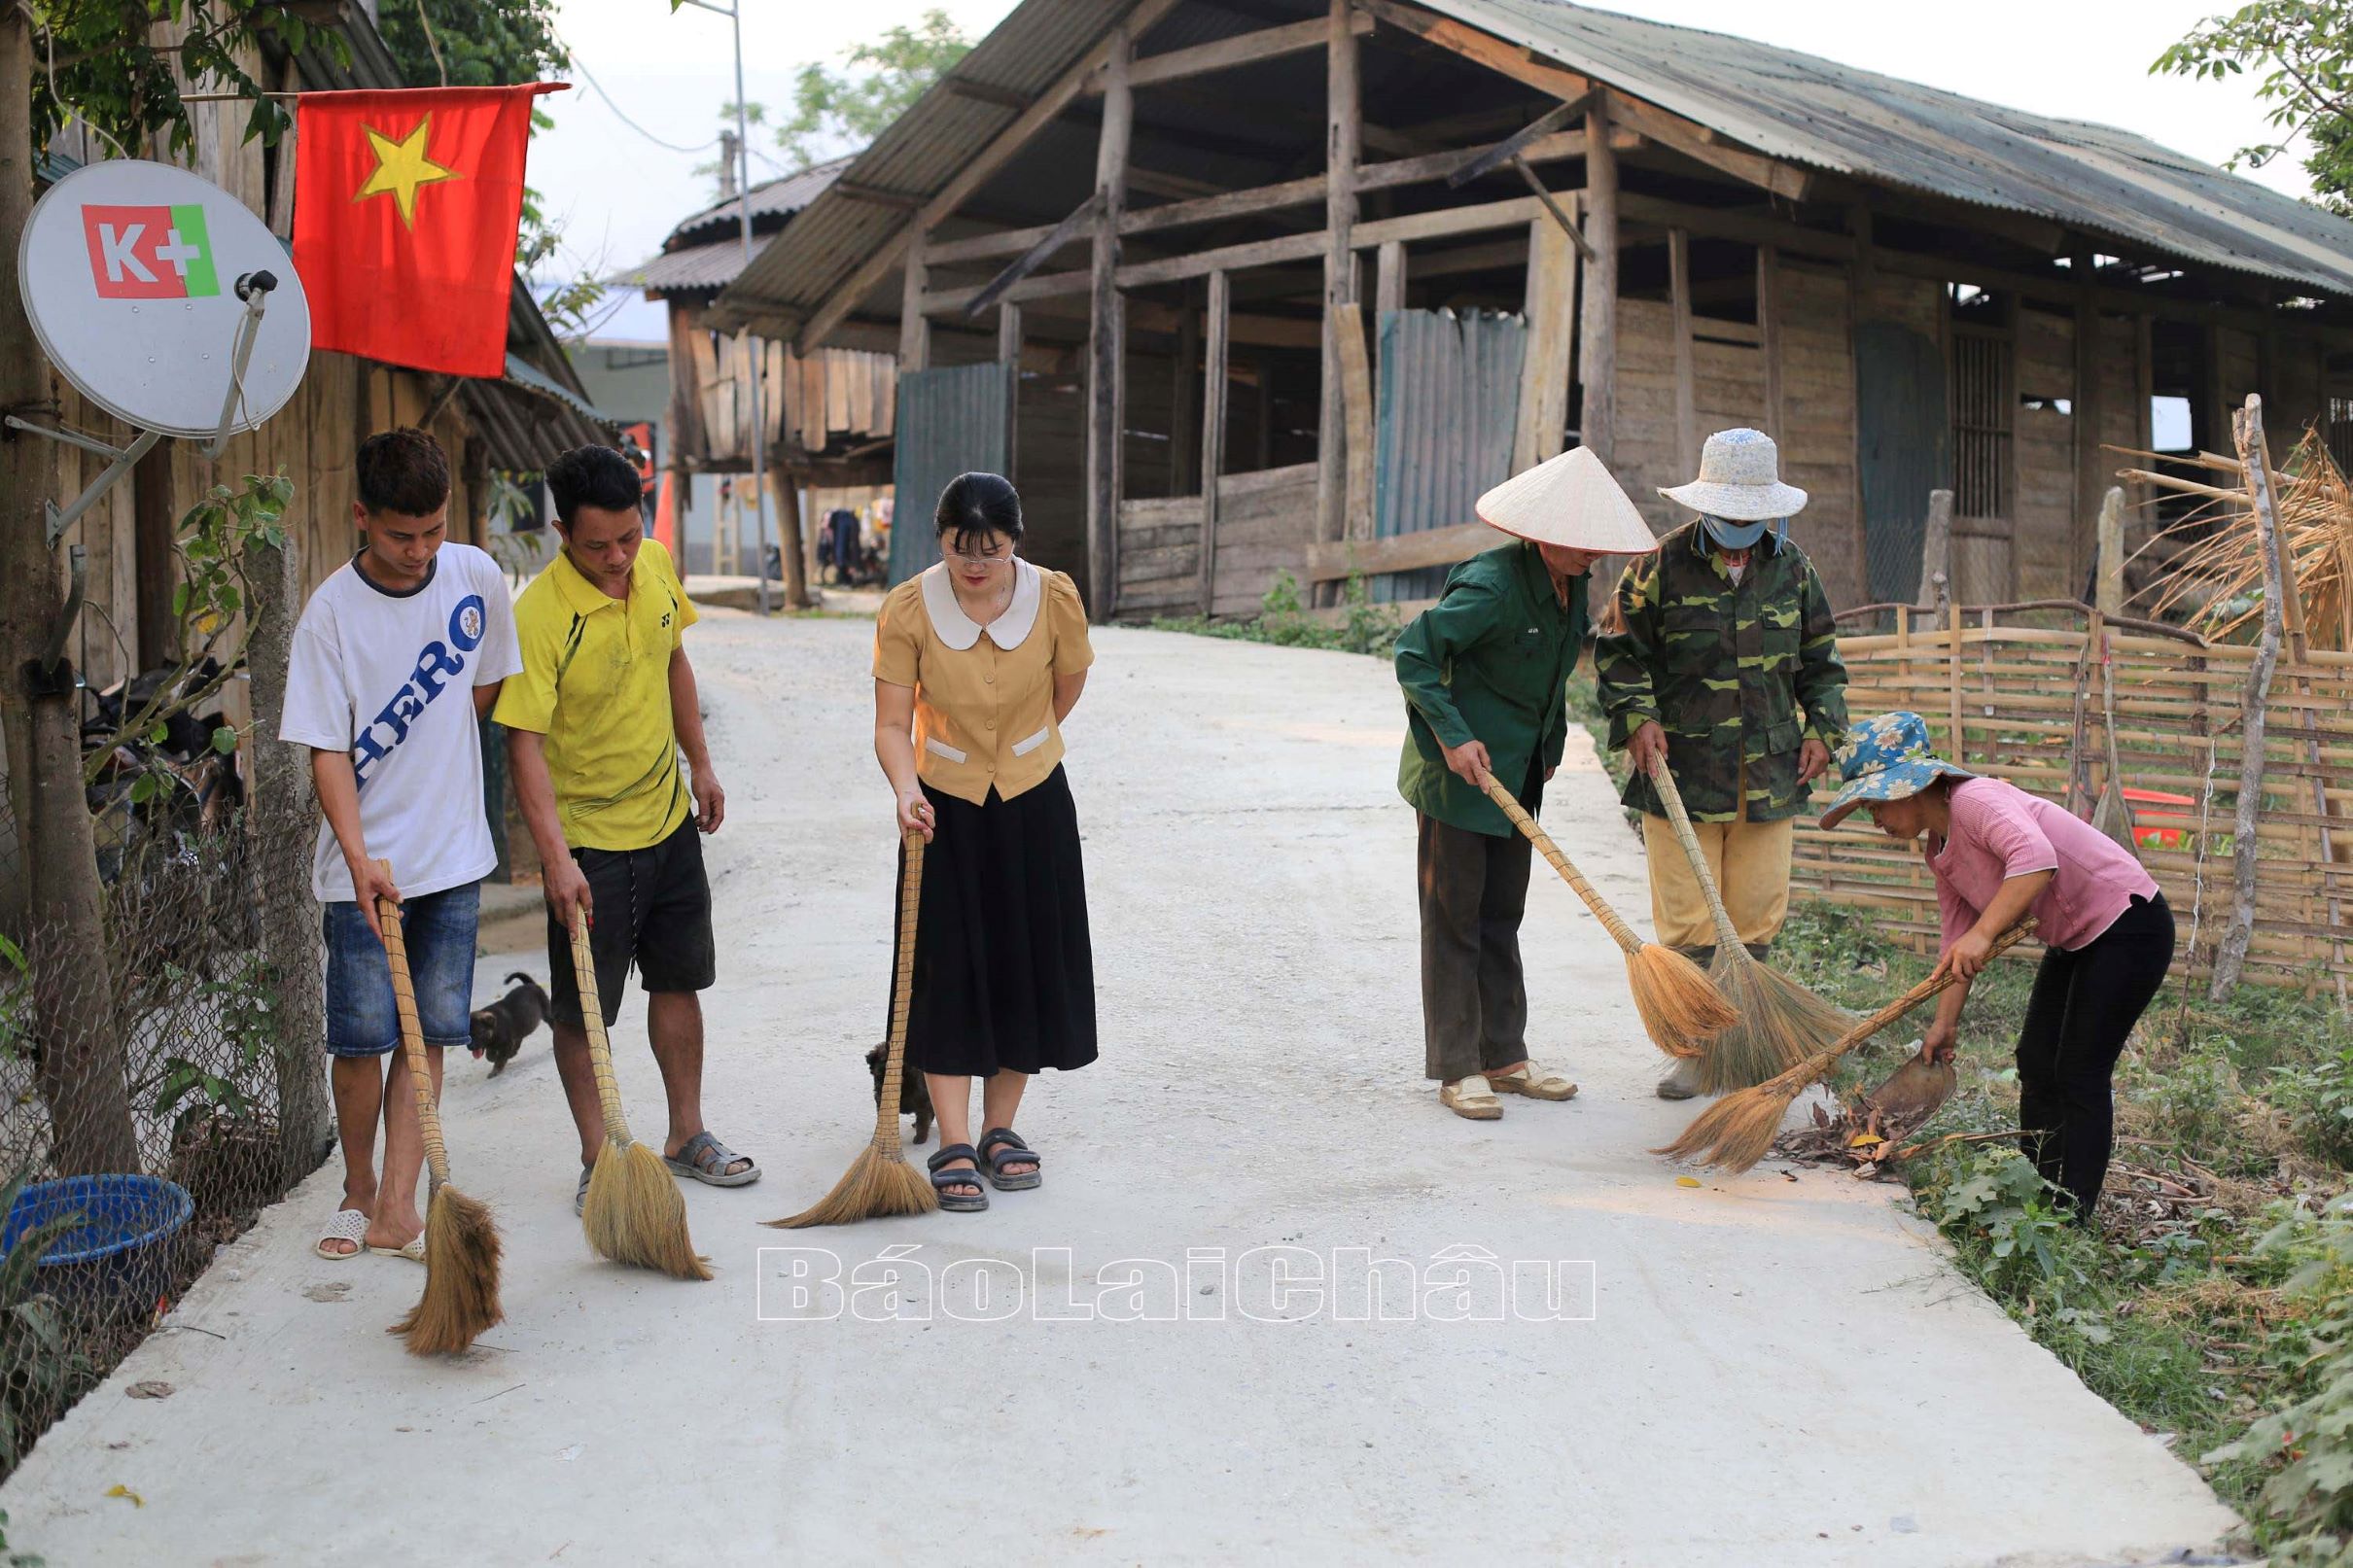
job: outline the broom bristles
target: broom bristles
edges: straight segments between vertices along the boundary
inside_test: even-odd
[[[445,1184],[432,1194],[424,1232],[427,1276],[421,1300],[389,1331],[403,1338],[406,1350],[415,1355],[448,1354],[466,1350],[479,1335],[504,1319],[498,1292],[502,1243],[487,1205]]]
[[[1734,1172],[1746,1171],[1769,1152],[1784,1115],[1802,1084],[1764,1083],[1728,1096],[1700,1113],[1675,1140],[1652,1152],[1696,1165],[1721,1167]]]
[[[864,1219],[931,1212],[938,1207],[937,1193],[926,1174],[916,1170],[897,1150],[871,1143],[859,1154],[841,1179],[819,1202],[798,1214],[763,1223],[772,1228],[795,1229],[854,1223]],[[891,1136],[897,1138],[895,1114]]]
[[[1725,943],[1719,947],[1708,973],[1738,1015],[1738,1022],[1716,1036],[1702,1057],[1702,1088],[1710,1095],[1749,1088],[1790,1068],[1844,1036],[1854,1021],[1846,1013],[1754,958],[1740,946]]]
[[[707,1281],[715,1277],[705,1259],[695,1251],[688,1229],[684,1200],[673,1175],[650,1146],[634,1141],[624,1146],[610,1137],[592,1168],[582,1211],[583,1228],[592,1250],[611,1261],[653,1269],[683,1279]]]
[[[1637,1011],[1653,1043],[1671,1058],[1700,1057],[1708,1041],[1739,1020],[1737,1012],[1691,958],[1668,947],[1647,943],[1627,957],[1629,984]]]

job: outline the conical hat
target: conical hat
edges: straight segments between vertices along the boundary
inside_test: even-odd
[[[1493,528],[1533,541],[1612,554],[1639,554],[1655,548],[1658,542],[1624,490],[1591,450],[1578,446],[1519,474],[1480,496],[1474,505],[1479,518]]]

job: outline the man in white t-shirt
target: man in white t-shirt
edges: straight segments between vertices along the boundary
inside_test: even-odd
[[[415,1198],[424,1151],[375,901],[397,901],[437,1100],[442,1047],[469,1043],[479,882],[496,864],[485,810],[479,728],[505,679],[520,669],[510,596],[497,563],[474,546],[444,542],[450,481],[443,452],[425,432],[402,428],[371,436],[358,449],[355,516],[363,547],[311,596],[294,637],[280,740],[309,746],[323,818],[314,856],[312,890],[323,906],[326,949],[326,1045],[346,1173],[342,1205],[314,1246],[330,1260],[367,1250],[420,1258],[423,1222]],[[382,1177],[374,1169],[377,1122],[385,1130]]]

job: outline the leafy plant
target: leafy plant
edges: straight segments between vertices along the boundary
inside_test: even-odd
[[[2067,1288],[2089,1283],[2090,1276],[2081,1262],[2070,1220],[2051,1197],[2051,1189],[2033,1166],[2017,1152],[1981,1147],[1948,1160],[1944,1170],[1918,1191],[1921,1209],[1949,1238],[1981,1250],[1987,1260],[1986,1286],[1998,1295],[2013,1293],[2064,1311]],[[2084,1329],[2080,1315],[2064,1319]]]
[[[265,33],[296,53],[317,46],[341,67],[350,64],[349,46],[339,33],[304,19],[309,7],[286,0],[29,0],[36,64],[32,80],[31,146],[44,147],[70,122],[79,120],[128,157],[157,133],[164,137],[172,153],[185,157],[194,152],[194,131],[181,94],[188,89],[227,87],[252,101],[245,135],[273,146],[293,123],[288,108],[263,95],[264,89],[246,68]]]
[[[834,70],[817,62],[802,66],[795,78],[791,112],[778,127],[777,142],[796,171],[870,143],[970,50],[971,43],[943,9],[927,10],[915,26],[894,25],[873,41],[857,45],[845,52],[846,69]]]
[[[2289,1109],[2300,1141],[2310,1153],[2345,1168],[2353,1168],[2353,1048],[2344,1048],[2313,1064],[2273,1068],[2277,1083],[2276,1098]]]
[[[62,1305],[39,1288],[38,1266],[44,1256],[82,1217],[77,1213],[57,1217],[25,1232],[0,1260],[0,1475],[13,1470],[48,1424],[98,1380],[93,1363],[69,1342]],[[28,1179],[21,1169],[0,1191],[0,1215],[12,1211]]]
[[[164,967],[169,990],[216,1009],[221,1038],[231,1048],[236,1073],[250,1073],[270,1058],[277,1038],[266,967],[260,954],[250,954],[228,978],[219,981],[167,962]],[[199,1061],[168,1053],[158,1063],[162,1075],[154,1102],[155,1115],[172,1119],[175,1144],[193,1120],[208,1115],[242,1121],[254,1115],[255,1104],[234,1076],[222,1076]]]
[[[2324,0],[2259,0],[2228,14],[2206,18],[2152,64],[2151,72],[2220,82],[2243,77],[2251,68],[2262,73],[2255,87],[2256,98],[2269,106],[2265,119],[2280,137],[2240,149],[2230,165],[2264,166],[2302,135],[2310,146],[2303,164],[2324,201],[2343,214],[2353,193],[2353,122],[2348,122],[2348,106],[2353,100],[2353,8]]]
[[[1214,622],[1202,617],[1161,618],[1152,622],[1155,628],[1233,640],[1357,653],[1387,658],[1404,625],[1393,607],[1373,604],[1368,580],[1360,574],[1349,577],[1344,600],[1345,614],[1339,625],[1329,625],[1307,610],[1296,576],[1281,570],[1261,600],[1260,615],[1245,622]]]
[[[13,1060],[22,1056],[29,1000],[24,994],[23,982],[29,972],[27,959],[21,948],[5,934],[0,934],[0,1056]]]

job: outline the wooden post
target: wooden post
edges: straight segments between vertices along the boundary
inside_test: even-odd
[[[1222,479],[1228,382],[1230,301],[1230,275],[1221,269],[1209,274],[1200,465],[1202,511],[1200,541],[1200,613],[1206,618],[1213,613],[1215,593],[1218,490]]]
[[[1341,338],[1341,307],[1354,302],[1352,233],[1357,212],[1354,173],[1360,148],[1361,128],[1357,49],[1350,0],[1329,0],[1327,43],[1326,232],[1318,454],[1317,540],[1343,539],[1347,521],[1346,409]]]
[[[1376,276],[1376,323],[1380,315],[1404,308],[1404,292],[1406,278],[1404,245],[1399,239],[1382,242],[1377,252]]]
[[[1554,456],[1563,449],[1566,422],[1578,285],[1578,259],[1569,236],[1548,215],[1531,221],[1526,301],[1528,330],[1512,463],[1515,473]]]
[[[1585,237],[1593,256],[1583,293],[1578,351],[1579,378],[1583,391],[1580,442],[1605,463],[1612,462],[1615,431],[1615,336],[1619,264],[1618,172],[1604,95],[1598,95],[1586,114],[1587,149],[1587,183],[1583,207]]]
[[[2239,979],[2252,939],[2256,912],[2257,822],[2261,811],[2265,761],[2265,742],[2268,698],[2283,638],[2283,575],[2276,512],[2265,444],[2260,395],[2248,395],[2243,412],[2233,420],[2234,442],[2245,469],[2251,509],[2257,525],[2265,581],[2262,630],[2242,698],[2240,732],[2243,746],[2234,827],[2232,916],[2217,950],[2210,989],[2211,999],[2225,1000]]]
[[[1778,248],[1767,244],[1759,247],[1757,255],[1757,310],[1764,381],[1764,433],[1785,445],[1780,308],[1778,297]]]
[[[1939,586],[1952,581],[1951,524],[1954,499],[1952,490],[1940,488],[1931,490],[1923,540],[1921,571],[1916,601],[1922,609],[1935,609],[1939,604]]]
[[[814,486],[805,470],[770,470],[770,474],[777,520],[777,541],[785,577],[787,604],[795,609],[811,609],[816,603],[810,592],[804,540],[821,520],[814,517]],[[764,572],[764,561],[757,569]]]
[[[1345,464],[1346,502],[1344,538],[1368,541],[1374,535],[1375,448],[1373,385],[1360,305],[1352,299],[1337,309],[1346,443]]]
[[[1847,320],[1846,348],[1849,389],[1859,405],[1859,328],[1868,319],[1876,273],[1872,240],[1872,216],[1869,207],[1857,202],[1846,209],[1846,226],[1855,247],[1854,258],[1847,270]],[[1851,543],[1858,580],[1868,584],[1869,526],[1864,498],[1863,421],[1857,417],[1850,448],[1855,500]],[[1947,310],[1941,299],[1938,305],[1940,324]],[[1923,588],[1922,603],[1929,597]],[[1944,333],[1940,325],[1940,348]]]
[[[1007,379],[1005,451],[1006,477],[1013,480],[1019,470],[1018,442],[1019,431],[1020,368],[1023,341],[1023,325],[1021,309],[1018,303],[1005,302],[999,304],[998,340],[998,359],[1004,367]]]
[[[1274,362],[1269,354],[1261,353],[1254,357],[1258,394],[1255,406],[1254,449],[1256,470],[1263,470],[1272,467],[1273,416],[1272,412],[1273,397]]]
[[[2112,486],[2106,492],[2098,512],[2095,552],[2097,579],[2096,608],[2103,616],[2112,618],[2122,614],[2125,598],[2125,490]]]
[[[2071,583],[2083,583],[2097,536],[2096,523],[2107,488],[2101,471],[2100,447],[2102,401],[2100,394],[2099,317],[2093,297],[2093,258],[2087,250],[2076,253],[2071,261],[2080,291],[2076,306],[2074,397],[2071,406],[2076,495],[2070,537]]]
[[[135,577],[135,641],[123,673],[126,678],[177,658],[177,618],[171,609],[178,572],[172,549],[177,531],[172,486],[173,455],[170,443],[160,443],[140,458],[132,470]],[[348,518],[335,518],[328,524],[339,538],[349,526]]]
[[[1198,435],[1194,425],[1199,409],[1193,391],[1193,377],[1198,373],[1201,349],[1200,314],[1193,305],[1193,292],[1189,283],[1182,288],[1183,300],[1179,308],[1176,353],[1174,357],[1169,461],[1166,494],[1175,497],[1192,493],[1192,470],[1198,455]]]
[[[1095,620],[1108,620],[1115,611],[1118,580],[1118,516],[1124,398],[1124,325],[1115,279],[1119,259],[1118,226],[1122,216],[1134,102],[1128,79],[1134,44],[1124,23],[1115,31],[1104,71],[1104,102],[1096,172],[1099,205],[1093,235],[1086,435],[1089,609]]]
[[[1699,440],[1694,363],[1693,313],[1690,292],[1688,232],[1678,228],[1668,230],[1668,240],[1678,466],[1677,474],[1696,473],[1699,455]]]
[[[1936,586],[1940,609],[1947,620],[1949,641],[1949,735],[1946,759],[1964,766],[1965,745],[1962,712],[1962,649],[1963,614],[1953,584],[1948,575],[1940,574]]]
[[[928,369],[931,335],[930,323],[922,308],[922,299],[928,285],[929,270],[926,263],[924,237],[920,232],[910,243],[905,254],[903,273],[898,371],[903,374]]]
[[[2144,311],[2134,318],[2135,345],[2135,410],[2133,445],[2143,452],[2153,448],[2154,355],[2152,315]],[[2130,489],[2128,501],[2136,508],[2147,505],[2152,498],[2151,487],[2144,482],[2135,482]]]

